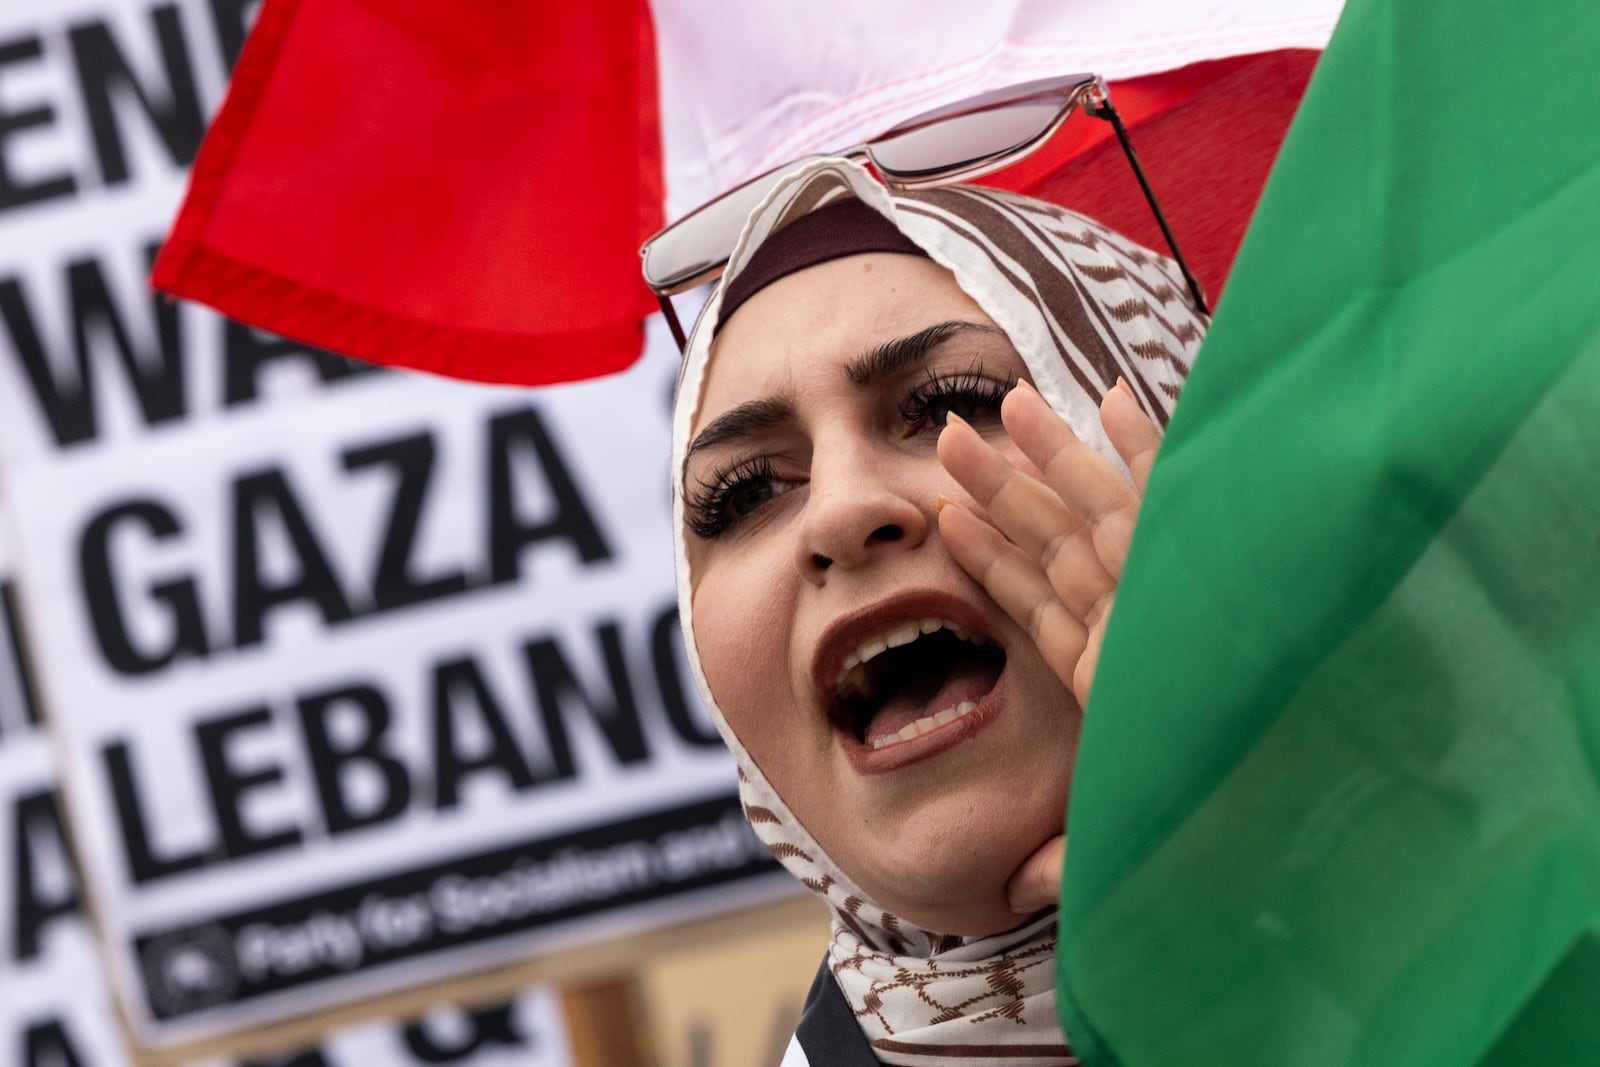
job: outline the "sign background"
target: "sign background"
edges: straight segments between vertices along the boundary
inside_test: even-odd
[[[204,1060],[191,1067],[421,1067],[445,1063],[457,1067],[569,1067],[573,1063],[556,991],[548,986],[535,986],[506,1002],[470,1010],[438,1007],[413,1020],[349,1025],[330,1032],[319,1044],[249,1060]]]
[[[695,700],[677,634],[668,532],[667,415],[677,356],[663,337],[627,375],[533,394],[378,371],[279,340],[148,293],[144,278],[253,7],[233,0],[39,0],[0,13],[0,508],[18,548],[18,598],[60,761],[76,844],[116,984],[140,1039],[158,1046],[301,1012],[791,891],[738,815],[731,764]]]
[[[42,731],[19,726],[18,705],[0,692],[0,820],[0,944],[0,1064],[32,1067],[71,1062],[86,1067],[124,1067],[128,1063],[110,1006],[91,932],[77,905],[76,885],[58,822],[52,817],[55,776],[48,742]]]

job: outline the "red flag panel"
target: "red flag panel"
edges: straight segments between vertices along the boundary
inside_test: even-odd
[[[477,380],[536,384],[597,376],[631,365],[643,348],[642,319],[655,305],[638,276],[637,246],[661,225],[662,186],[654,40],[644,0],[522,5],[470,0],[444,5],[427,0],[267,0],[195,167],[187,199],[154,271],[154,285],[303,341],[375,361]]]

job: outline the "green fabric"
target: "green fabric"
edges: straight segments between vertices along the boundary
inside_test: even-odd
[[[1350,0],[1280,157],[1158,461],[1099,667],[1073,784],[1058,970],[1064,1026],[1089,1066],[1600,1065],[1600,78],[1600,2],[1516,4],[1460,0]]]

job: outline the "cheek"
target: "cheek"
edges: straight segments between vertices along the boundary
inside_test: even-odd
[[[693,587],[690,612],[699,656],[712,696],[736,735],[749,749],[759,742],[752,734],[767,717],[757,713],[789,690],[788,652],[793,614],[768,568],[716,566]]]

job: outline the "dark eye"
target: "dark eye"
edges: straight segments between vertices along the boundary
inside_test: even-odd
[[[1001,403],[1016,383],[1014,377],[1003,382],[983,376],[982,364],[975,361],[966,372],[956,375],[931,375],[903,400],[900,406],[901,418],[914,428],[943,428],[951,412],[976,425],[989,420],[998,420]]]
[[[948,414],[952,412],[968,422],[979,421],[984,414],[998,410],[999,404],[995,398],[975,393],[967,393],[958,395],[953,395],[931,405],[928,416],[935,425],[944,426],[947,422]]]
[[[759,510],[770,501],[788,490],[790,486],[778,477],[769,458],[762,457],[737,463],[732,466],[714,471],[686,496],[686,521],[693,534],[705,540],[713,539]]]
[[[735,516],[742,517],[748,515],[777,494],[774,485],[769,481],[747,481],[733,488],[728,494],[727,507]]]

